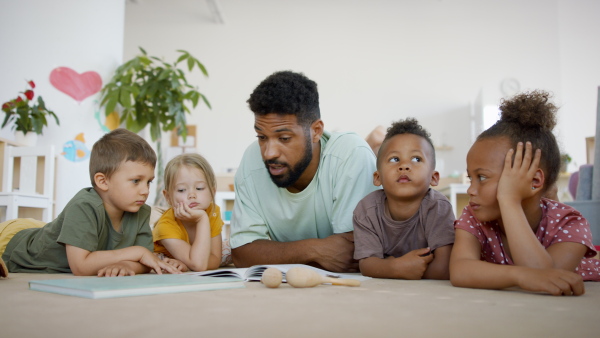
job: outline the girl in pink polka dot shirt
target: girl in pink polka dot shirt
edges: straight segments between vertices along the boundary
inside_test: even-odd
[[[501,104],[501,120],[480,135],[467,154],[467,171],[472,183],[467,191],[470,197],[469,204],[455,223],[456,236],[450,262],[450,279],[454,286],[476,288],[499,289],[518,287],[529,291],[549,293],[555,295],[580,295],[584,293],[584,280],[600,281],[600,261],[592,258],[596,255],[588,222],[578,211],[569,206],[543,197],[556,183],[560,165],[560,152],[552,130],[556,124],[556,106],[548,101],[549,94],[542,91],[534,91],[517,95]]]

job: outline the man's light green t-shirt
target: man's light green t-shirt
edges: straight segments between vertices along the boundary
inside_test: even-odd
[[[375,156],[366,142],[355,133],[324,133],[321,139],[321,151],[319,167],[311,183],[300,193],[290,193],[287,189],[277,187],[272,181],[262,158],[258,142],[251,144],[245,152],[235,177],[235,188],[236,196],[231,224],[231,247],[235,248],[259,239],[270,239],[281,242],[286,242],[314,238],[324,238],[337,233],[349,232],[353,230],[352,216],[354,209],[360,200],[369,193],[379,188],[373,185],[373,174],[376,170]]]
[[[48,273],[71,272],[66,255],[66,243],[89,251],[112,250],[135,246],[142,246],[151,251],[153,250],[152,234],[149,226],[150,210],[149,205],[143,205],[138,212],[134,213],[125,212],[122,221],[122,233],[115,231],[101,199],[93,188],[83,188],[68,203],[56,219],[41,228],[33,228],[20,231],[10,240],[2,257],[10,272],[43,272]]]

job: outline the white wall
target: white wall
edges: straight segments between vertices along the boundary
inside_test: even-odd
[[[48,77],[52,68],[67,66],[79,72],[94,70],[107,82],[118,64],[136,54],[139,45],[152,54],[173,60],[177,49],[187,49],[204,62],[211,76],[206,80],[196,72],[190,78],[210,100],[214,108],[209,110],[203,106],[195,110],[189,122],[199,126],[199,151],[208,157],[218,172],[236,167],[247,144],[254,140],[253,118],[245,102],[256,85],[274,71],[286,69],[302,72],[319,83],[323,119],[328,130],[352,130],[364,136],[377,124],[387,125],[394,120],[414,115],[430,130],[436,143],[452,146],[452,150],[437,152],[443,175],[463,170],[465,155],[471,141],[469,119],[471,106],[481,92],[482,104],[499,103],[499,83],[506,77],[518,78],[523,89],[541,88],[554,92],[561,107],[557,133],[565,149],[580,164],[585,162],[584,137],[595,135],[596,88],[600,83],[600,46],[597,42],[600,31],[600,2],[593,0],[518,0],[504,1],[478,0],[368,1],[346,0],[223,0],[219,2],[226,24],[215,24],[205,0],[139,0],[134,3],[121,0],[0,0],[0,42],[3,52],[0,58],[0,102],[8,100],[24,89],[26,80],[33,79],[38,85],[37,91],[61,119],[61,127],[51,124],[39,142],[54,144],[60,152],[64,143],[83,131],[89,147],[103,134],[94,118],[97,95],[79,104],[50,85]],[[74,163],[58,157],[57,208],[59,212],[75,192],[89,184],[88,161]],[[2,129],[0,137],[14,139],[10,129]]]
[[[100,74],[104,82],[111,78],[113,70],[122,62],[125,1],[121,0],[57,0],[53,1],[41,0],[0,0],[0,12],[2,16],[0,23],[0,44],[2,52],[0,59],[0,103],[15,98],[17,94],[25,89],[26,80],[34,80],[37,86],[35,92],[43,97],[48,108],[54,111],[60,119],[60,127],[51,121],[49,126],[38,140],[38,144],[53,144],[58,152],[62,152],[64,143],[75,138],[78,133],[83,132],[87,145],[90,149],[94,142],[101,137],[103,133],[93,116],[99,106],[93,101],[98,99],[98,95],[86,99],[79,104],[70,97],[50,85],[49,76],[54,68],[66,66],[80,73],[94,71]],[[89,160],[78,162],[67,161],[63,156],[57,156],[56,210],[60,212],[75,193],[82,188],[90,185],[88,166]],[[8,128],[0,130],[0,137],[14,139],[13,132]]]
[[[273,71],[289,69],[303,72],[319,84],[322,116],[328,130],[353,130],[365,137],[378,123],[387,126],[395,119],[416,116],[432,134],[435,143],[451,146],[452,150],[437,152],[443,175],[464,170],[466,153],[471,142],[469,117],[472,104],[481,91],[484,104],[498,104],[501,97],[500,82],[509,76],[518,79],[523,90],[539,88],[552,91],[563,108],[560,112],[560,126],[557,131],[567,151],[581,164],[585,159],[583,137],[594,135],[596,85],[600,86],[598,48],[600,2],[591,0],[517,0],[503,1],[481,0],[366,1],[350,0],[223,0],[219,2],[226,24],[215,23],[206,2],[193,0],[144,0],[126,4],[125,59],[133,57],[140,45],[151,54],[174,61],[176,49],[187,49],[208,67],[210,78],[205,80],[197,73],[190,78],[211,101],[213,110],[202,107],[195,110],[188,123],[199,125],[199,151],[210,159],[217,172],[236,167],[244,149],[254,138],[253,117],[245,102],[256,85]]]
[[[561,119],[558,127],[558,133],[564,147],[573,157],[575,163],[571,165],[571,170],[576,170],[580,164],[586,164],[585,145],[585,137],[596,136],[596,115],[600,81],[600,1],[594,0],[559,0],[559,31],[561,90]]]

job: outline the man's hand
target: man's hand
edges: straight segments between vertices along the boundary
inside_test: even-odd
[[[323,269],[335,272],[358,272],[358,262],[353,259],[354,249],[354,242],[353,233],[342,233],[340,234],[335,234],[320,240],[319,246],[315,248],[317,251],[317,259],[314,261],[319,264]]]
[[[401,257],[395,258],[391,256],[385,259],[394,260],[394,270],[401,272],[404,279],[415,280],[421,279],[427,268],[430,262],[434,259],[434,255],[430,252],[430,248],[422,248],[411,251]]]

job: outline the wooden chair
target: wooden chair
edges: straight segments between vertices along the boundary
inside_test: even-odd
[[[21,207],[42,209],[41,221],[50,222],[53,218],[54,175],[55,167],[55,153],[54,146],[21,147],[7,146],[5,150],[4,161],[2,192],[0,192],[0,207],[6,207],[6,211],[4,220],[9,220],[19,217],[19,208]]]

